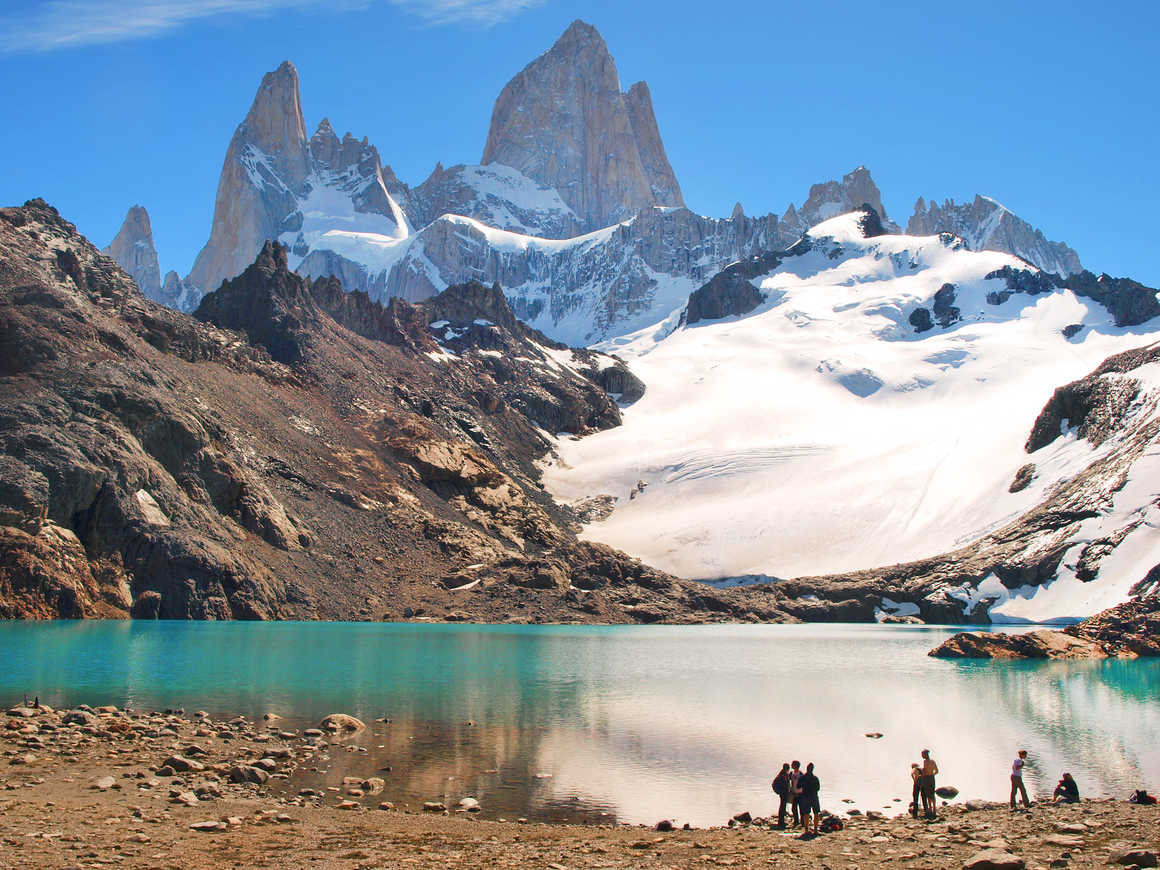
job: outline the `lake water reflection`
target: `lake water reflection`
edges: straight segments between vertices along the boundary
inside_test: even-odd
[[[368,752],[335,751],[314,778],[320,784],[338,784],[344,774],[370,775],[388,765],[386,799],[402,802],[476,796],[490,816],[654,822],[662,817],[700,825],[719,824],[741,809],[764,815],[774,806],[769,782],[782,760],[814,761],[822,783],[824,808],[903,809],[893,798],[909,799],[909,763],[928,747],[941,766],[940,784],[955,785],[965,797],[1006,799],[1009,762],[1018,748],[1028,748],[1033,764],[1027,781],[1032,789],[1048,793],[1064,769],[1074,773],[1085,795],[1124,794],[1137,787],[1160,788],[1160,661],[968,663],[930,659],[925,653],[956,629],[934,627],[830,625],[657,627],[483,626],[304,623],[67,622],[63,623],[0,623],[0,699],[10,703],[28,692],[53,705],[112,703],[146,710],[174,706],[255,717],[272,710],[300,728],[331,712],[349,712],[365,720],[392,717],[357,740]]]

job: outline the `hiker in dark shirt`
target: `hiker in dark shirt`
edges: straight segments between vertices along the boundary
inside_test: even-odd
[[[800,809],[803,831],[803,836],[811,833],[816,836],[819,832],[820,820],[820,805],[819,800],[820,782],[817,776],[813,773],[814,767],[813,763],[808,763],[805,772],[798,781]],[[812,816],[812,832],[810,822]]]
[[[1053,799],[1056,802],[1067,803],[1078,803],[1080,798],[1077,784],[1070,773],[1064,772],[1054,792]]]
[[[787,800],[790,795],[790,767],[789,763],[783,763],[781,770],[771,784],[772,789],[779,798],[778,819],[778,827],[784,829],[787,806]]]

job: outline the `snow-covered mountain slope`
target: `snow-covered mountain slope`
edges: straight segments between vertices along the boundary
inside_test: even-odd
[[[959,204],[948,199],[941,206],[933,200],[928,205],[921,196],[916,203],[914,212],[908,222],[907,232],[916,235],[949,232],[962,237],[972,251],[991,250],[1010,253],[1045,271],[1065,277],[1083,270],[1078,254],[1065,243],[1049,241],[1044,234],[991,197],[977,195],[972,202]]]
[[[568,238],[582,234],[581,221],[562,199],[555,189],[535,182],[515,169],[498,163],[483,166],[454,166],[446,170],[439,163],[428,179],[410,192],[409,212],[415,226],[424,226],[447,213],[468,217],[495,228],[543,238]]]
[[[1048,460],[1031,486],[1011,493],[1012,478],[1027,461],[1026,436],[1054,388],[1084,375],[1110,354],[1141,344],[1157,322],[1121,329],[1103,305],[1066,289],[1013,293],[1006,274],[1036,275],[1010,254],[970,251],[954,236],[864,236],[864,215],[852,213],[822,223],[751,282],[764,298],[750,313],[687,325],[676,319],[604,345],[631,360],[633,371],[648,385],[644,397],[625,411],[623,427],[579,440],[563,440],[545,478],[550,491],[565,501],[606,493],[620,499],[611,517],[586,527],[586,534],[683,576],[709,578],[755,575],[788,577],[863,569],[948,552],[999,528],[1043,501],[1045,492],[1076,470],[1069,459]]]

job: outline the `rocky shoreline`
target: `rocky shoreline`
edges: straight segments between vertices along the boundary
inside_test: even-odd
[[[947,658],[1017,659],[1083,659],[1160,657],[1160,594],[1151,591],[1122,604],[1106,610],[1062,630],[1044,629],[1017,635],[985,632],[961,632],[949,638],[929,653],[932,657]],[[1156,581],[1154,569],[1139,585],[1152,589]]]
[[[1028,813],[1012,813],[1003,805],[971,800],[942,806],[939,819],[931,822],[872,814],[850,816],[843,830],[806,841],[745,813],[721,827],[687,830],[607,825],[544,824],[481,818],[478,804],[397,806],[386,799],[382,779],[345,783],[342,790],[299,789],[299,772],[317,757],[349,748],[345,740],[367,726],[350,716],[327,716],[316,729],[284,729],[276,717],[261,722],[180,712],[136,713],[110,707],[58,710],[11,707],[0,737],[0,866],[74,867],[311,866],[362,868],[385,866],[452,867],[627,867],[756,866],[970,868],[1157,866],[1160,810],[1111,799],[1064,806],[1037,805]]]

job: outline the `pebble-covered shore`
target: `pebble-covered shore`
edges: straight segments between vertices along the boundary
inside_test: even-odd
[[[314,729],[281,729],[278,720],[214,719],[202,712],[136,713],[108,707],[56,711],[43,706],[10,708],[0,735],[0,867],[396,867],[532,867],[561,868],[763,866],[838,868],[1007,868],[1156,867],[1160,850],[1160,808],[1104,799],[1065,806],[1036,805],[1028,813],[1011,813],[1006,806],[973,801],[945,805],[938,820],[848,817],[844,830],[807,840],[769,827],[761,818],[717,828],[663,831],[638,827],[531,824],[480,819],[472,800],[449,808],[437,802],[407,809],[385,800],[383,779],[348,781],[338,792],[296,788],[296,771],[324,753],[343,750],[345,739],[365,726],[352,716],[329,716]]]

